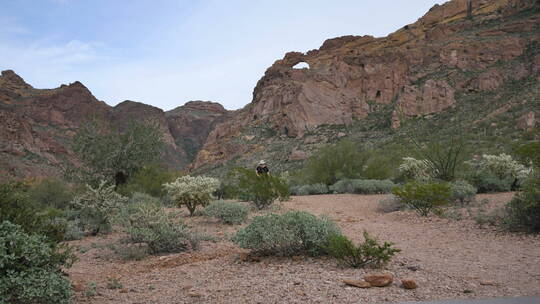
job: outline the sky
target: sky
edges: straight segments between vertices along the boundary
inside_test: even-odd
[[[134,100],[169,110],[192,100],[209,100],[219,102],[229,109],[238,109],[251,102],[253,89],[267,68],[290,51],[304,52],[319,48],[326,39],[346,35],[370,35],[381,37],[417,20],[434,5],[446,2],[437,0],[220,0],[0,0],[0,70],[12,69],[35,88],[53,88],[79,80],[99,99],[113,106],[125,100]]]

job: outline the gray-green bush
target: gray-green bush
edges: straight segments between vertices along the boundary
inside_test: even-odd
[[[220,201],[216,201],[207,206],[203,211],[203,215],[216,218],[220,220],[226,224],[240,224],[246,221],[249,211],[249,207],[239,203]]]
[[[71,302],[71,285],[69,279],[62,274],[61,267],[70,265],[65,254],[59,252],[57,247],[49,243],[44,236],[26,234],[20,226],[5,221],[0,224],[0,303],[27,303],[60,304]]]
[[[506,209],[507,216],[505,221],[508,226],[513,229],[519,229],[526,230],[530,232],[540,232],[540,174],[538,171],[532,173],[525,181],[521,191],[516,194],[509,204],[507,204]]]
[[[322,183],[317,183],[319,184],[303,185],[299,186],[291,187],[291,193],[294,195],[314,195],[325,194],[329,193],[329,189],[327,185]]]
[[[114,186],[108,186],[102,181],[99,186],[95,188],[87,185],[87,191],[84,193],[76,197],[72,202],[73,209],[77,211],[80,226],[83,231],[88,232],[93,235],[110,232],[112,228],[112,221],[119,208],[126,204],[128,199],[120,195],[114,191]]]
[[[393,195],[389,195],[389,196],[379,201],[377,208],[378,211],[384,213],[389,213],[397,211],[404,209],[404,205],[401,203],[397,197]]]
[[[178,219],[176,214],[165,211],[160,205],[152,204],[139,204],[136,211],[129,217],[129,224],[127,224],[126,231],[128,235],[126,241],[133,243],[147,243],[151,254],[174,252],[179,252],[191,249],[196,248],[198,241],[196,237],[189,229],[189,228]]]
[[[373,180],[351,179],[345,179],[337,182],[333,185],[329,187],[330,190],[337,193],[343,193],[366,194],[377,194],[390,193],[395,185],[392,181],[388,180]]]
[[[324,217],[319,218],[309,213],[301,211],[291,211],[282,215],[274,214],[263,215],[255,217],[251,223],[237,232],[232,240],[242,248],[250,249],[260,254],[271,255],[288,256],[300,254],[319,255],[325,253],[324,249],[328,244],[328,239],[330,235],[341,234],[339,228],[333,221],[328,218]]]
[[[465,203],[469,203],[474,200],[475,194],[476,196],[477,191],[476,187],[472,186],[472,185],[465,181],[459,180],[461,181],[455,181],[450,184],[451,190],[451,200],[455,202]]]

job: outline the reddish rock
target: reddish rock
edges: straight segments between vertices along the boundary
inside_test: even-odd
[[[523,115],[518,119],[517,124],[518,128],[525,130],[533,129],[536,125],[535,113],[531,111]]]
[[[252,142],[238,143],[237,138],[246,135],[242,133],[249,126],[265,124],[282,135],[298,138],[322,125],[347,125],[362,119],[384,106],[394,107],[391,124],[394,129],[399,128],[401,120],[420,115],[440,113],[456,105],[455,94],[470,91],[488,91],[497,89],[512,79],[521,79],[538,70],[538,58],[525,58],[531,62],[522,65],[500,67],[498,63],[517,58],[532,46],[530,36],[540,39],[534,29],[539,17],[535,13],[515,21],[505,18],[536,5],[535,0],[490,0],[474,2],[472,20],[467,19],[467,0],[453,0],[441,5],[436,5],[424,16],[417,21],[383,38],[346,36],[329,39],[318,49],[306,53],[290,52],[270,66],[255,87],[251,103],[233,114],[232,118],[220,124],[211,132],[191,167],[196,169],[204,165],[224,163],[235,158],[240,158],[257,150],[257,144]],[[495,29],[485,26],[487,21],[499,19],[501,24]],[[309,64],[309,69],[296,69],[292,67],[301,61]],[[468,71],[481,72],[467,74]]]
[[[408,289],[416,289],[418,287],[416,281],[412,279],[401,279],[401,281],[403,288]]]
[[[369,288],[373,286],[368,282],[361,280],[343,280],[343,282],[347,285],[362,288]]]
[[[373,273],[375,274],[370,274],[364,275],[363,279],[370,284],[375,287],[383,287],[387,286],[393,282],[393,275],[388,273]]]

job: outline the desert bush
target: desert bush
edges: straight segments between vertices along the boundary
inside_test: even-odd
[[[306,162],[305,166],[302,172],[304,183],[309,184],[323,183],[327,185],[331,185],[341,179],[352,179],[361,177],[365,165],[369,157],[368,153],[362,150],[360,146],[356,143],[348,140],[344,140],[335,145],[324,147],[311,156]]]
[[[540,172],[534,172],[526,179],[522,187],[522,191],[518,192],[506,207],[506,211],[508,215],[505,221],[508,226],[513,229],[523,229],[532,232],[540,232]]]
[[[370,180],[385,180],[393,178],[395,175],[395,168],[394,166],[396,162],[394,155],[389,156],[385,153],[380,153],[383,151],[371,151],[370,156],[363,169],[362,178]]]
[[[160,205],[152,204],[138,204],[138,210],[129,217],[129,223],[126,227],[126,232],[128,235],[127,242],[134,243],[146,243],[149,249],[152,254],[172,252],[179,252],[197,247],[197,239],[193,233],[177,218],[177,214],[166,212]]]
[[[294,195],[313,195],[326,194],[329,192],[329,188],[326,184],[318,183],[320,184],[304,185],[292,187],[291,188],[291,193]]]
[[[268,174],[258,176],[254,170],[250,170],[242,168],[236,168],[236,172],[238,180],[238,186],[240,190],[239,197],[253,203],[258,209],[262,209],[271,205],[276,200],[284,200],[288,199],[290,194],[288,185],[285,180],[284,180],[279,177]]]
[[[430,177],[449,182],[455,180],[459,168],[463,165],[467,152],[467,148],[466,143],[463,137],[459,135],[450,136],[445,142],[438,140],[429,141],[421,143],[416,137],[409,134],[417,155],[422,159],[424,159],[428,169],[428,174]]]
[[[128,199],[122,196],[114,191],[114,186],[107,186],[103,180],[98,187],[94,188],[91,186],[87,185],[87,191],[80,195],[75,197],[71,204],[72,204],[72,208],[78,212],[79,223],[82,230],[91,234],[96,235],[100,233],[109,233],[111,230],[111,224],[115,215],[122,206],[125,205]]]
[[[468,203],[475,199],[474,198],[477,192],[477,189],[473,186],[465,181],[460,180],[458,181],[453,182],[450,184],[451,190],[451,200],[453,201],[457,201],[461,203]]]
[[[209,204],[213,197],[213,193],[219,188],[219,181],[214,178],[201,176],[193,177],[188,175],[178,178],[173,182],[164,184],[164,186],[169,195],[178,206],[186,206],[192,216],[199,205],[203,207]]]
[[[404,206],[395,195],[389,195],[389,196],[379,201],[379,203],[377,209],[380,212],[385,213],[389,213],[397,211],[402,210]]]
[[[330,235],[326,249],[329,255],[337,259],[342,263],[353,268],[362,268],[367,266],[375,268],[383,267],[395,254],[402,250],[392,247],[394,243],[384,242],[381,246],[376,239],[371,237],[366,231],[363,232],[364,242],[356,246],[353,242],[343,235]]]
[[[466,180],[472,184],[472,185],[477,188],[477,193],[507,192],[511,190],[515,180],[511,177],[507,177],[502,179],[494,174],[490,172],[481,170],[477,170],[468,173],[465,177]]]
[[[432,178],[431,166],[427,160],[419,160],[412,157],[404,157],[402,162],[398,169],[401,175],[407,180],[426,181]]]
[[[469,175],[468,179],[477,187],[479,192],[489,192],[508,191],[519,186],[520,182],[524,180],[532,171],[532,168],[527,167],[514,160],[511,156],[503,153],[499,155],[488,155],[484,154],[481,159],[467,162],[475,172]]]
[[[540,142],[531,142],[519,145],[514,148],[514,152],[522,163],[529,164],[537,168],[540,168]]]
[[[339,193],[346,193],[367,194],[371,194],[390,193],[392,189],[395,185],[392,181],[388,180],[362,180],[358,179],[354,180],[345,179],[339,181],[333,185],[329,187],[331,191]]]
[[[249,211],[249,207],[239,203],[219,201],[216,201],[207,206],[203,211],[204,216],[214,217],[220,220],[226,224],[240,224],[244,222],[247,218]]]
[[[401,202],[417,212],[420,216],[426,216],[439,207],[446,205],[450,201],[451,193],[450,185],[446,183],[426,183],[410,182],[401,187],[395,187],[392,192]]]
[[[320,255],[324,253],[324,249],[328,244],[328,236],[340,233],[339,227],[328,218],[324,217],[319,218],[309,213],[300,211],[291,211],[282,215],[274,214],[269,214],[255,217],[251,223],[237,232],[233,239],[234,242],[243,248],[251,249],[257,253],[271,255],[288,256],[298,254]]]
[[[31,200],[28,191],[28,187],[25,183],[9,181],[0,185],[0,222],[7,221],[19,225],[28,233],[32,234],[37,233],[47,236],[48,240],[52,242],[60,242],[64,240],[65,227],[66,222],[62,220],[64,214],[60,210],[37,203]]]
[[[30,199],[37,203],[47,207],[52,207],[60,209],[66,209],[69,205],[74,196],[74,192],[72,190],[67,184],[60,180],[54,179],[44,179],[34,186],[29,189],[29,193]]]
[[[82,239],[84,236],[84,232],[81,228],[81,223],[80,225],[79,219],[75,218],[76,219],[66,221],[66,226],[64,236],[64,240],[69,241]]]
[[[61,266],[70,266],[73,256],[66,252],[61,252],[57,246],[48,242],[45,236],[27,234],[21,226],[13,224],[8,221],[0,223],[0,303],[41,303],[46,304],[71,303],[71,285],[69,279],[62,274]]]
[[[126,183],[118,187],[117,191],[121,194],[127,196],[131,196],[136,193],[143,193],[158,198],[164,197],[167,193],[162,184],[173,182],[177,177],[181,176],[179,172],[170,171],[155,165],[150,166],[146,166],[137,171],[130,177]]]

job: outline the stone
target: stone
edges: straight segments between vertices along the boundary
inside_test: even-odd
[[[121,290],[120,288],[120,293],[128,293],[129,290],[126,288],[122,288]]]
[[[356,287],[361,288],[369,288],[373,286],[368,282],[361,280],[351,280],[347,279],[342,281],[347,285]]]
[[[363,279],[370,284],[375,287],[383,287],[387,286],[393,282],[393,275],[389,273],[374,273],[372,274],[368,274],[364,275]]]
[[[517,124],[518,128],[525,130],[533,129],[536,125],[535,112],[530,111],[523,115],[518,119]]]
[[[298,160],[303,160],[308,158],[309,156],[305,151],[294,149],[291,153],[289,157],[289,160],[293,160],[291,161]]]
[[[73,291],[78,292],[82,292],[86,290],[86,288],[85,284],[81,282],[76,282],[78,283],[74,283],[72,286]]]
[[[189,291],[188,296],[193,297],[195,297],[198,298],[203,296],[199,293],[195,292],[190,292]]]
[[[480,281],[480,285],[487,286],[495,286],[499,285],[494,281],[490,280],[482,280],[484,281]]]
[[[255,256],[250,253],[249,253],[241,252],[243,253],[239,253],[238,257],[240,261],[245,262],[260,262],[261,260],[262,259],[258,256]]]
[[[412,279],[408,278],[404,279],[401,279],[401,281],[403,288],[408,289],[416,289],[418,287],[416,281]]]

